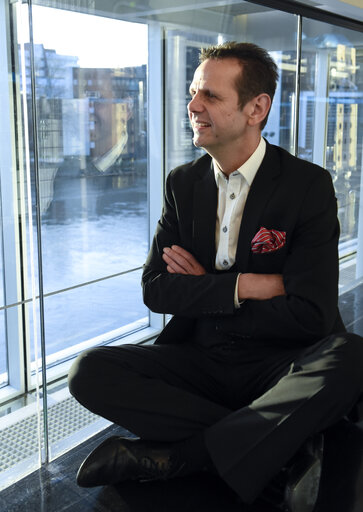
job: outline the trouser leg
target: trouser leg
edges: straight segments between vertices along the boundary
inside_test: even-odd
[[[222,399],[218,400],[219,388],[209,374],[214,373],[212,368],[206,369],[208,362],[201,358],[199,351],[187,346],[144,346],[125,345],[120,347],[104,347],[90,350],[80,355],[73,365],[69,375],[69,389],[81,404],[91,411],[120,425],[146,440],[167,441],[179,441],[192,437],[230,413],[230,409],[222,404]]]
[[[331,336],[305,351],[295,363],[292,371],[280,379],[278,383],[248,406],[232,413],[207,429],[205,433],[206,444],[213,461],[223,479],[247,502],[253,501],[271,479],[293,455],[304,441],[311,435],[326,428],[348,413],[363,390],[363,339],[349,333],[339,336]]]

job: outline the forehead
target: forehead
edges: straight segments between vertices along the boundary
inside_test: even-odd
[[[238,60],[234,58],[227,58],[223,59],[208,59],[199,65],[194,74],[192,83],[192,87],[198,86],[199,87],[220,87],[222,86],[235,89],[235,80],[241,72],[242,66]]]

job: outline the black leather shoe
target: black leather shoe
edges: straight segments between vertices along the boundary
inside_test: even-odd
[[[313,512],[317,501],[319,490],[322,466],[323,455],[324,439],[322,434],[317,434],[306,441],[294,458],[291,465],[288,470],[287,483],[285,488],[284,507],[287,512]]]
[[[118,436],[114,436],[107,439],[91,452],[81,465],[77,474],[77,484],[82,487],[92,487],[113,484],[127,480],[149,481],[150,480],[164,480],[176,476],[180,468],[173,461],[171,450],[166,445],[161,443],[138,440],[134,440]]]
[[[295,512],[313,512],[317,501],[319,490],[323,453],[323,434],[317,434],[306,441],[302,447],[290,461],[268,485],[264,490],[260,498],[261,503],[266,507],[268,505],[272,511]]]

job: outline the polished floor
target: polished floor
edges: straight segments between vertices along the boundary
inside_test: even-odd
[[[51,463],[11,486],[0,493],[0,512],[7,512],[156,512],[274,512],[275,508],[263,497],[251,507],[243,506],[237,499],[234,493],[216,476],[204,474],[197,474],[187,478],[172,480],[168,482],[140,483],[126,483],[118,486],[90,489],[77,488],[75,477],[78,467],[87,454],[107,436],[123,432],[120,427],[112,426],[106,430]],[[355,424],[344,420],[326,433],[325,438],[326,445],[322,479],[318,503],[316,512],[363,512],[363,424]],[[340,308],[345,323],[349,331],[363,335],[363,284],[340,297]]]

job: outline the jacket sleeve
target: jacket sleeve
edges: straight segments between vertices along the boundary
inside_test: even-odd
[[[338,255],[339,225],[337,217],[337,204],[331,178],[328,172],[317,172],[302,203],[283,270],[283,277],[286,295],[263,301],[248,300],[232,316],[218,319],[217,329],[237,336],[267,339],[296,340],[308,344],[329,335],[337,318],[338,284],[338,274],[339,270]]]
[[[329,334],[337,318],[338,278],[338,252],[339,224],[337,218],[337,205],[330,174],[320,169],[315,173],[295,215],[293,227],[289,233],[290,241],[288,251],[282,271],[286,295],[263,301],[246,300],[238,310],[234,306],[234,288],[238,272],[226,273],[217,273],[211,268],[205,276],[189,276],[169,274],[162,259],[163,248],[177,243],[190,251],[190,243],[181,232],[178,207],[180,203],[175,201],[170,174],[166,187],[165,201],[162,216],[159,222],[150,252],[144,267],[143,278],[143,290],[145,303],[152,311],[193,318],[212,317],[216,328],[222,333],[242,338],[289,341],[293,340],[302,345],[311,344]],[[285,213],[290,218],[290,211]]]
[[[203,316],[215,316],[228,314],[232,315],[234,311],[234,290],[237,277],[237,273],[221,274],[215,273],[213,269],[207,269],[207,275],[198,276],[171,274],[167,272],[166,265],[162,258],[163,248],[176,244],[191,252],[191,239],[186,233],[192,233],[192,228],[184,225],[189,222],[180,219],[179,203],[175,199],[172,185],[173,175],[173,170],[167,178],[163,209],[143,271],[142,281],[144,302],[154,312],[171,314],[185,317],[196,318]],[[185,226],[185,232],[181,232],[181,225]],[[188,204],[183,204],[183,210],[188,208]],[[186,200],[190,193],[185,196]],[[194,255],[197,259],[199,255]]]

